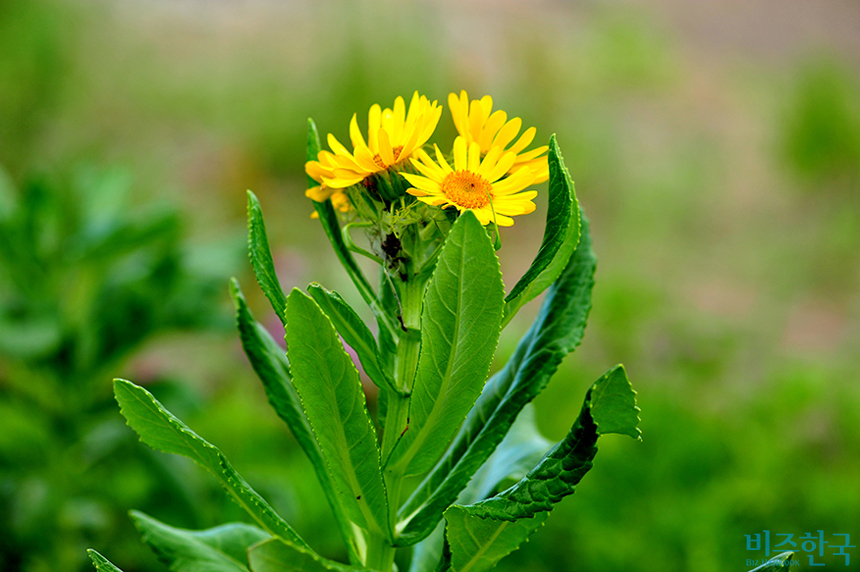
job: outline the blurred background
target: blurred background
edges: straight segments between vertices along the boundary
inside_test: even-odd
[[[599,263],[591,321],[583,344],[536,402],[540,428],[553,441],[566,434],[588,385],[613,364],[623,361],[639,394],[644,442],[604,437],[593,470],[532,539],[498,567],[506,571],[747,570],[746,559],[764,557],[763,551],[747,551],[745,535],[825,533],[860,539],[860,38],[860,4],[852,0],[694,3],[681,0],[552,1],[234,0],[1,0],[0,16],[0,569],[11,571],[87,570],[84,548],[96,547],[127,572],[165,570],[139,540],[125,512],[138,508],[177,527],[204,528],[244,516],[194,463],[147,450],[124,424],[111,397],[112,376],[141,382],[205,439],[219,446],[245,478],[327,557],[344,557],[327,506],[307,502],[320,494],[307,462],[269,406],[234,334],[226,279],[237,275],[256,314],[282,336],[244,258],[246,188],[259,194],[284,289],[317,280],[357,301],[303,195],[306,118],[346,141],[349,118],[417,90],[447,105],[447,93],[464,89],[536,127],[541,142],[555,132],[591,225]],[[537,213],[504,231],[500,254],[509,286],[525,270],[540,242],[546,199],[541,195]],[[502,364],[538,307],[534,302],[507,329],[499,346]],[[450,141],[455,130],[446,110],[434,141]],[[828,547],[817,561],[842,568],[844,561]]]

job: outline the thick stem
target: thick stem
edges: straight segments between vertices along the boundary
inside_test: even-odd
[[[420,317],[424,284],[411,275],[412,280],[404,283],[401,292],[402,321],[405,331],[400,334],[395,361],[395,381],[398,387],[406,396],[395,394],[389,396],[386,426],[387,428],[382,441],[382,459],[387,459],[400,437],[408,426],[409,398],[418,363],[420,344]]]
[[[389,544],[386,538],[382,536],[372,536],[368,538],[368,549],[365,561],[365,566],[379,572],[393,572],[394,559],[396,548]]]
[[[399,338],[395,363],[395,379],[397,386],[405,395],[391,393],[388,399],[388,407],[386,429],[382,441],[382,456],[383,462],[387,459],[408,427],[409,417],[409,396],[417,369],[420,346],[420,326],[423,292],[426,281],[409,272],[409,279],[403,283],[400,290],[403,331]],[[388,571],[392,569],[395,548],[384,538],[372,538],[367,540],[376,546],[368,546],[367,566],[383,571]],[[389,515],[392,528],[396,525],[404,476],[402,468],[394,471],[386,470],[384,476],[390,508]],[[378,561],[378,565],[372,565],[371,560]]]

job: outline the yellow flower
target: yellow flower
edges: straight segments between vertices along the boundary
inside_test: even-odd
[[[511,173],[527,167],[535,177],[533,183],[545,182],[549,177],[547,157],[543,154],[548,150],[548,146],[542,146],[526,152],[522,152],[533,140],[537,130],[532,127],[523,132],[515,143],[508,148],[522,127],[522,120],[518,117],[508,121],[506,112],[499,110],[492,113],[492,98],[488,95],[479,100],[472,100],[470,105],[466,90],[462,90],[459,97],[454,93],[449,94],[448,102],[457,131],[470,144],[475,141],[479,146],[481,154],[487,154],[493,147],[500,147],[503,152],[513,152],[516,158],[511,169]]]
[[[329,187],[322,179],[327,176],[332,176],[333,172],[331,153],[325,151],[321,151],[318,157],[321,161],[311,161],[306,164],[306,172],[312,179],[320,184],[306,190],[305,195],[309,198],[317,202],[322,202],[330,198],[334,207],[340,212],[345,213],[351,211],[351,205],[344,189],[337,189]],[[315,212],[311,214],[311,218],[318,218],[318,214]]]
[[[532,199],[537,195],[536,191],[521,191],[533,183],[535,178],[531,169],[522,168],[510,173],[516,159],[516,154],[497,146],[490,149],[482,159],[480,145],[474,141],[467,144],[465,137],[459,136],[455,139],[453,153],[454,165],[453,169],[435,145],[436,162],[425,151],[419,150],[416,154],[419,160],[411,159],[412,164],[421,175],[401,173],[413,186],[408,192],[424,203],[445,208],[453,205],[461,212],[471,209],[483,226],[493,221],[500,226],[510,226],[514,221],[509,217],[530,213],[536,209]]]
[[[366,142],[358,126],[357,117],[353,115],[350,125],[350,136],[353,148],[352,153],[330,133],[327,140],[332,152],[321,151],[317,161],[309,161],[306,165],[306,172],[319,172],[322,184],[332,189],[342,189],[358,183],[371,175],[388,169],[408,159],[428,141],[441,117],[442,107],[415,92],[407,111],[403,98],[398,96],[395,100],[393,109],[381,109],[377,103],[370,108],[368,116],[368,137]]]

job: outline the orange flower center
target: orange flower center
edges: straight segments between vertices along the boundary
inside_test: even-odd
[[[486,206],[492,198],[492,184],[480,175],[467,170],[462,170],[448,174],[441,184],[441,191],[450,202],[467,209],[476,209]]]
[[[397,163],[400,158],[400,154],[403,150],[403,146],[397,146],[392,149],[393,161],[392,165]],[[381,169],[386,169],[391,165],[386,165],[383,160],[380,154],[376,154],[373,158],[374,163]]]

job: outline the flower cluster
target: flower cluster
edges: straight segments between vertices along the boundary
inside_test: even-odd
[[[430,155],[424,148],[436,129],[442,113],[442,106],[415,92],[407,110],[403,97],[397,97],[392,108],[383,109],[375,103],[368,113],[367,139],[360,131],[356,114],[352,117],[349,128],[352,151],[330,134],[327,139],[330,150],[321,150],[316,159],[306,162],[306,172],[318,185],[307,190],[306,195],[318,203],[330,199],[337,210],[344,214],[370,203],[389,205],[397,201],[407,205],[417,202],[436,208],[454,207],[460,212],[471,210],[482,224],[513,225],[512,217],[533,212],[536,192],[527,187],[548,180],[547,145],[527,150],[537,132],[533,126],[521,133],[522,119],[509,119],[503,110],[492,111],[493,104],[490,95],[470,102],[466,91],[450,94],[448,100],[454,124],[458,133],[448,156],[435,144]]]

